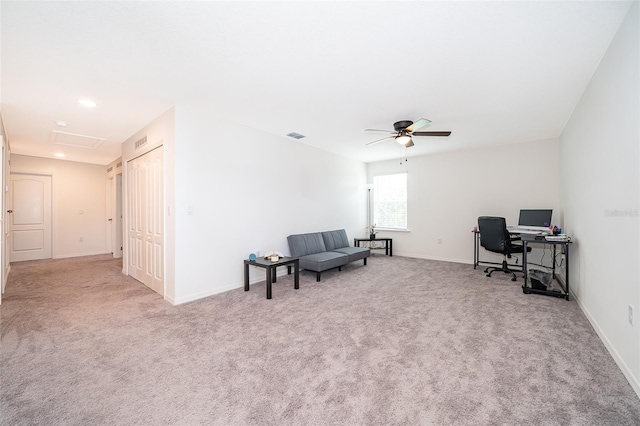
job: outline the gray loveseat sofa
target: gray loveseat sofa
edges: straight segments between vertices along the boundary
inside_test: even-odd
[[[365,266],[371,251],[367,248],[350,247],[345,229],[340,230],[291,235],[287,237],[289,247],[292,256],[299,258],[299,264],[301,268],[316,272],[316,280],[320,282],[321,276],[321,272],[331,269],[337,268],[341,271],[341,267],[351,262],[362,259]]]

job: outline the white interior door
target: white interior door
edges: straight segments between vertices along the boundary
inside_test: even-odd
[[[10,261],[19,261],[52,258],[51,205],[51,176],[21,174],[11,173],[10,200],[10,241],[11,245],[10,254]]]
[[[0,196],[0,210],[2,213],[0,216],[0,228],[2,231],[2,236],[0,239],[0,305],[2,300],[2,294],[4,294],[6,285],[5,257],[6,253],[5,248],[6,241],[4,229],[5,227],[5,213],[6,199],[4,195],[5,179],[4,166],[5,150],[4,139],[3,135],[0,135],[0,144],[1,148],[0,163],[0,186],[2,189],[2,193]]]
[[[160,294],[164,295],[164,284],[163,277],[164,263],[163,245],[164,241],[163,228],[163,148],[159,147],[142,156],[128,162],[127,166],[128,226],[128,270],[130,275]]]
[[[163,216],[164,212],[163,203],[163,148],[160,147],[145,155],[150,157],[146,159],[146,187],[145,206],[144,208],[146,216],[145,225],[145,238],[146,246],[145,255],[146,261],[145,274],[151,282],[151,287],[157,292],[164,295],[164,283],[163,276],[164,266],[163,262],[164,256],[163,249],[164,237],[163,228],[164,230]]]
[[[2,176],[2,213],[4,218],[3,223],[3,228],[2,232],[3,236],[2,255],[1,254],[2,262],[3,277],[2,282],[2,293],[4,291],[10,270],[10,214],[6,211],[9,210],[10,202],[8,189],[10,184],[10,173],[9,150],[5,149],[4,140],[3,141],[3,156],[2,161],[3,165]]]
[[[144,185],[143,178],[143,163],[135,159],[128,163],[127,179],[128,211],[128,274],[143,283],[143,248],[142,243],[143,235],[142,222],[143,216],[142,205],[143,189]]]

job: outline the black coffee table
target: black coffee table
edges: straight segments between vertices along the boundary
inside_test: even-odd
[[[249,266],[261,267],[266,269],[266,299],[272,299],[272,282],[276,282],[277,278],[276,270],[278,266],[287,266],[287,271],[290,276],[291,272],[291,266],[294,266],[294,288],[299,290],[299,259],[294,257],[284,257],[275,262],[262,258],[258,258],[254,261],[248,260],[249,259],[244,260],[244,290],[249,292]]]

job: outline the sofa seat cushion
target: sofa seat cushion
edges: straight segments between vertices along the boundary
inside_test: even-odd
[[[300,257],[299,264],[301,268],[317,272],[321,272],[327,270],[339,267],[345,265],[349,262],[349,258],[347,254],[334,252],[321,252]]]
[[[370,256],[370,249],[361,247],[341,247],[343,248],[338,248],[333,251],[336,252],[347,254],[350,262],[352,262],[357,260],[364,259]]]

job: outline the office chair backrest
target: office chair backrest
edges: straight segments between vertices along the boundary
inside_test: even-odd
[[[501,217],[482,216],[478,218],[478,227],[480,234],[480,240],[481,246],[488,250],[496,253],[507,254],[509,253],[510,241],[510,236],[507,229],[505,218]]]

